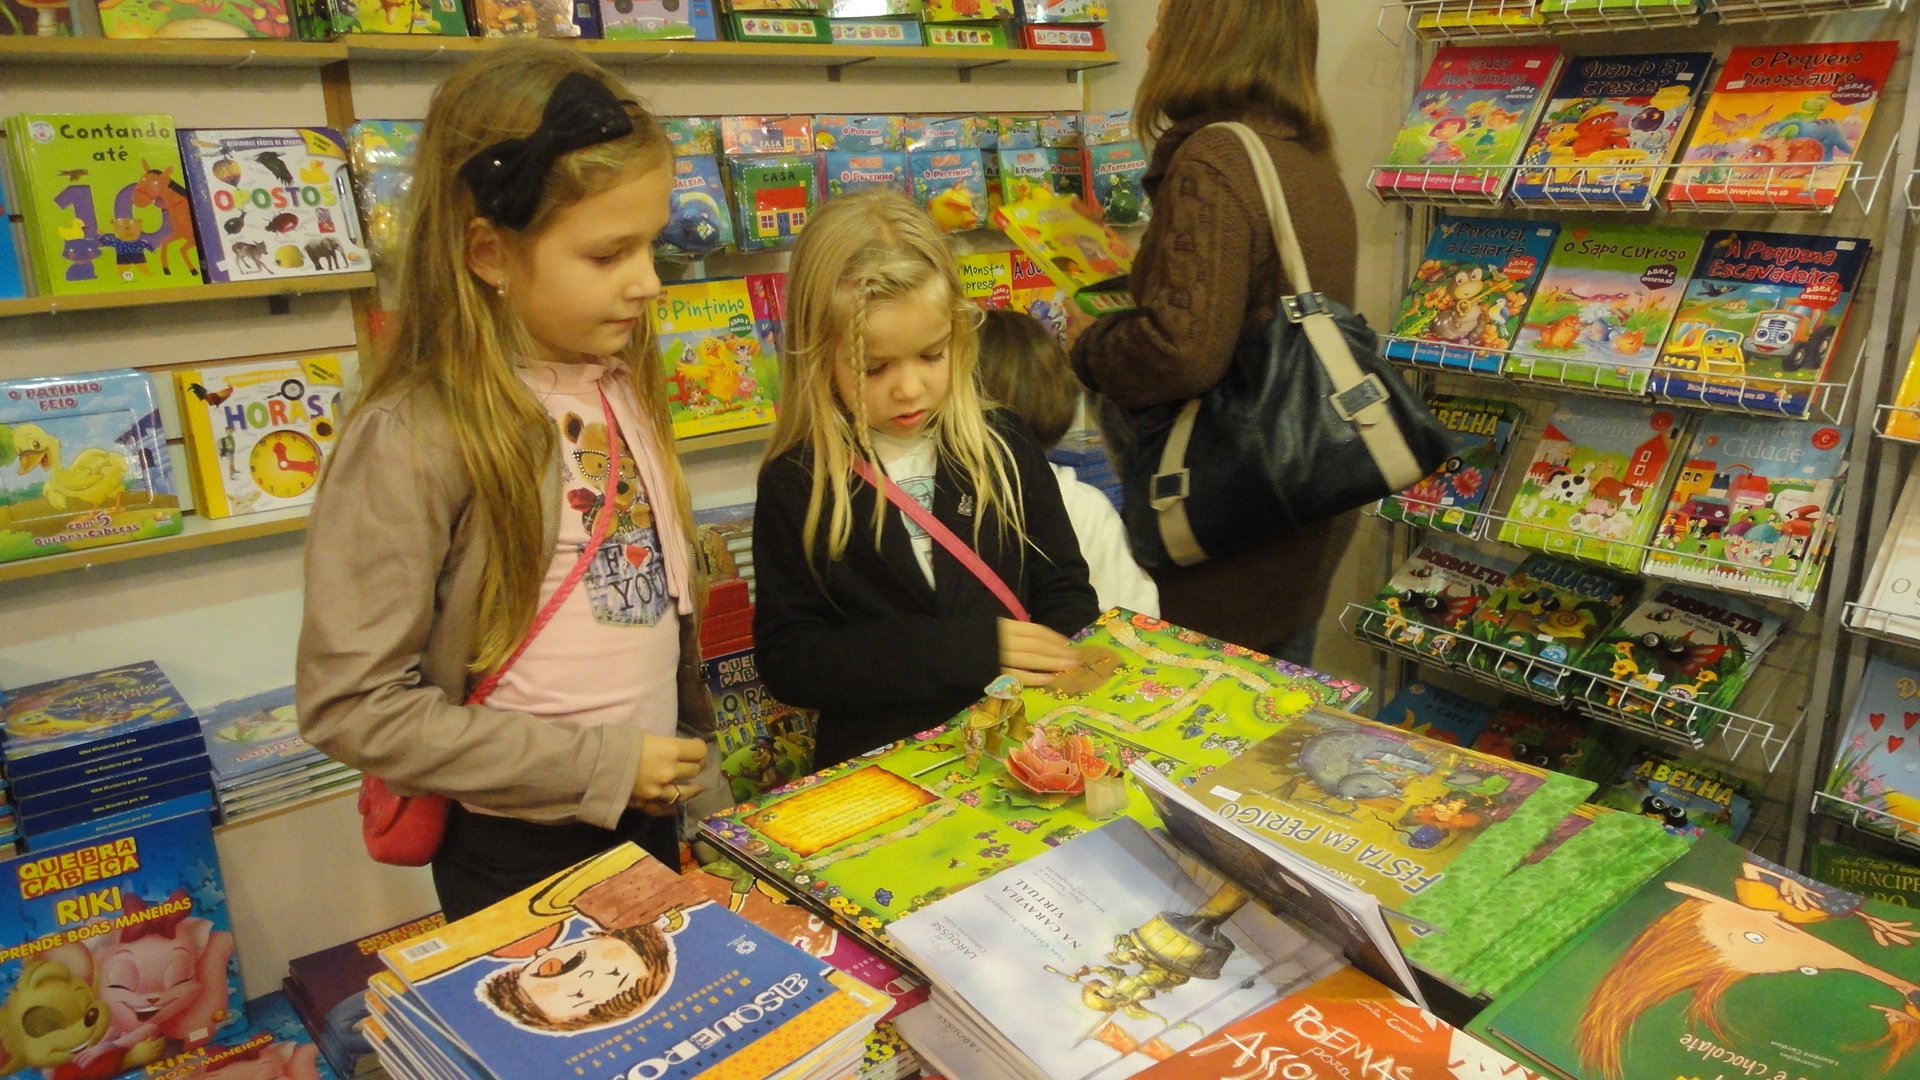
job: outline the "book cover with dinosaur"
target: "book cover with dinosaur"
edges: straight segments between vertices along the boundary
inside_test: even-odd
[[[1508,375],[1638,395],[1645,391],[1650,372],[1705,244],[1702,231],[1651,224],[1579,224],[1563,229],[1522,323],[1506,366]]]
[[[1825,378],[1871,250],[1871,241],[1862,238],[1719,230],[1708,234],[1705,253],[1687,289],[1656,365],[1649,389],[1661,397],[1805,418],[1814,406],[1814,386]]]
[[[1644,570],[1649,575],[1807,604],[1818,587],[1826,559],[1828,533],[1835,527],[1851,432],[1848,427],[1811,421],[1790,421],[1711,413],[1700,420],[1680,464]]]
[[[177,534],[184,524],[155,390],[148,374],[130,369],[0,381],[0,562]]]
[[[1611,209],[1642,209],[1650,206],[1663,178],[1657,170],[1632,166],[1665,165],[1672,157],[1712,63],[1711,52],[1582,56],[1569,61],[1521,158],[1522,169],[1516,176],[1510,196],[1519,204]]]
[[[1381,517],[1477,539],[1486,523],[1480,512],[1499,483],[1514,448],[1513,441],[1524,416],[1520,406],[1510,401],[1435,395],[1426,399],[1430,411],[1450,433],[1451,453],[1435,472],[1411,487],[1380,502]]]
[[[1597,567],[1573,564],[1546,554],[1530,555],[1472,614],[1467,629],[1474,640],[1496,646],[1498,650],[1478,649],[1468,658],[1474,668],[1518,684],[1531,693],[1564,698],[1576,680],[1568,671],[1611,627],[1641,590],[1638,579]]]
[[[778,395],[778,353],[774,342],[757,333],[754,303],[745,279],[715,279],[667,284],[655,303],[655,320],[660,350],[669,383],[669,405],[676,439],[772,424]]]
[[[1502,542],[1638,571],[1646,554],[1642,548],[1653,531],[1692,418],[1678,410],[1630,402],[1581,398],[1563,399],[1551,415],[1518,490],[1514,494],[1497,537]]]
[[[197,511],[211,519],[307,505],[313,502],[322,464],[334,445],[342,420],[343,358],[332,353],[298,358],[237,362],[176,371],[174,375]]]
[[[1843,803],[1838,812],[1864,830],[1910,842],[1920,835],[1920,729],[1920,670],[1881,656],[1870,656],[1844,730],[1837,741],[1834,758],[1823,786],[1823,796]]]
[[[24,1080],[155,1075],[172,1062],[245,1025],[246,1017],[231,916],[208,813],[201,811],[162,819],[68,844],[54,844],[0,863],[0,956],[0,1075]]]
[[[1786,1076],[1802,1080],[1905,1080],[1920,1074],[1911,1055],[1920,1030],[1920,953],[1906,908],[1881,903],[1808,879],[1710,834],[1694,841],[1691,849],[1475,1020],[1468,1030],[1572,1080],[1630,1080],[1641,1077]]]
[[[20,114],[6,120],[8,150],[16,180],[15,189],[41,294],[65,295],[198,285],[202,281],[192,208],[171,116],[159,114]]]
[[[282,128],[278,129],[182,129],[178,134],[205,270],[209,281],[241,281],[369,270],[370,260],[362,237],[344,138],[330,128]]]
[[[1736,843],[1751,820],[1757,791],[1746,781],[1706,765],[1682,761],[1658,750],[1644,747],[1636,751],[1611,785],[1594,800],[1598,805],[1651,818],[1673,835],[1696,838],[1710,832]]]
[[[1580,668],[1601,678],[1577,686],[1576,692],[1586,700],[1630,716],[1649,719],[1698,739],[1714,731],[1723,718],[1716,710],[1729,710],[1783,625],[1781,618],[1755,603],[1674,585],[1658,584],[1580,660]]]
[[[1421,83],[1385,163],[1376,172],[1372,184],[1382,193],[1469,195],[1496,203],[1511,181],[1511,172],[1498,166],[1514,166],[1561,63],[1563,54],[1556,45],[1472,46],[1443,45]]]
[[[1463,658],[1468,650],[1460,640],[1470,618],[1483,602],[1504,583],[1517,564],[1513,560],[1427,538],[1397,570],[1365,610],[1356,617],[1354,632],[1446,664]]]
[[[1561,227],[1555,222],[1446,215],[1437,224],[1406,293],[1399,319],[1384,344],[1385,354],[1392,360],[1492,373],[1502,370],[1505,351],[1513,346],[1525,312],[1554,249]]]
[[[1051,685],[983,699],[955,721],[791,784],[706,822],[702,831],[731,857],[807,901],[821,914],[877,951],[890,952],[879,931],[904,915],[1099,826],[1114,815],[1095,817],[1088,803],[1089,779],[1113,781],[1134,761],[1146,762],[1178,783],[1191,783],[1319,704],[1348,707],[1364,700],[1365,688],[1141,615],[1115,609],[1075,638],[1082,665]],[[1155,825],[1148,799],[1128,780],[1120,812]]]
[[[1744,204],[1765,207],[1832,209],[1854,161],[1902,44],[1896,41],[1741,46],[1732,50],[1682,157],[1684,167],[1677,169],[1666,196],[1670,206]]]

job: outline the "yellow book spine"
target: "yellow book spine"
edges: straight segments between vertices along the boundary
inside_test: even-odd
[[[1884,431],[1887,436],[1900,439],[1920,440],[1920,411],[1910,411],[1920,409],[1920,340],[1916,340],[1914,351],[1908,362],[1893,402],[1894,410],[1888,413]]]
[[[209,407],[194,394],[189,387],[203,383],[205,375],[197,370],[175,371],[176,398],[185,440],[190,482],[196,511],[206,518],[223,518],[232,515],[220,474],[219,456],[209,416]]]

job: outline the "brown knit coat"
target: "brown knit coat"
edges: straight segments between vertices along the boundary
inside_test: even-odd
[[[1240,340],[1261,331],[1274,314],[1278,297],[1295,291],[1284,278],[1255,174],[1242,144],[1228,131],[1200,131],[1210,123],[1237,118],[1260,133],[1277,167],[1315,289],[1352,308],[1355,290],[1357,242],[1355,214],[1333,159],[1298,145],[1286,123],[1260,116],[1210,116],[1188,119],[1159,137],[1145,182],[1155,214],[1141,245],[1131,280],[1138,311],[1102,319],[1082,335],[1072,351],[1074,367],[1084,383],[1117,406],[1146,406],[1199,396],[1225,376]],[[1348,515],[1287,535],[1237,557],[1154,573],[1166,620],[1254,649],[1274,646],[1319,620],[1337,564],[1353,534],[1356,515]]]

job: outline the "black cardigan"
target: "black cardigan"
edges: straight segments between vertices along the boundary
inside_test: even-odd
[[[759,673],[777,701],[820,711],[815,767],[824,768],[956,717],[1000,674],[997,619],[1010,616],[998,599],[938,543],[932,548],[936,589],[928,587],[900,513],[888,512],[877,551],[871,527],[876,490],[851,477],[853,530],[842,559],[829,563],[824,510],[812,568],[800,539],[811,491],[810,449],[803,445],[767,464],[759,476],[753,542],[758,601],[754,625]],[[988,416],[1010,448],[1024,496],[1029,549],[1002,543],[995,514],[982,523],[977,551],[1023,602],[1033,620],[1070,636],[1099,617],[1096,595],[1051,469],[1027,426],[1003,409]],[[965,542],[973,543],[974,521],[959,514],[963,481],[942,460],[937,467],[933,514]]]

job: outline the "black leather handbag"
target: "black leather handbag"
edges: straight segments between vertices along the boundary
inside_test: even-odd
[[[1274,164],[1259,136],[1241,123],[1223,123],[1245,143],[1259,179],[1287,281],[1298,291],[1281,299],[1280,310],[1262,334],[1244,339],[1224,378],[1199,398],[1127,411],[1125,425],[1108,425],[1107,437],[1121,471],[1124,497],[1123,516],[1133,554],[1144,568],[1188,566],[1237,554],[1272,538],[1324,521],[1402,490],[1428,476],[1450,454],[1449,434],[1379,352],[1377,337],[1361,317],[1313,290]]]

